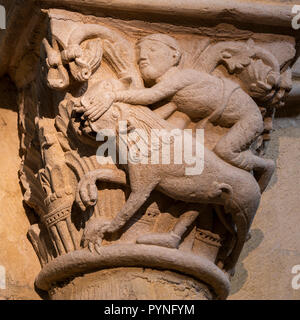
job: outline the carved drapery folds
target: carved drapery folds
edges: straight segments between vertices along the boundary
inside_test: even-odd
[[[260,34],[239,30],[230,25],[221,24],[214,28],[190,28],[161,24],[92,17],[60,10],[49,10],[49,32],[41,47],[40,71],[35,80],[22,89],[19,99],[23,162],[20,174],[26,204],[35,210],[40,222],[30,228],[28,235],[41,262],[42,270],[36,281],[37,287],[51,292],[60,282],[65,284],[80,275],[111,268],[140,268],[163,269],[187,276],[207,286],[213,298],[225,299],[229,293],[231,276],[243,246],[249,236],[250,226],[259,205],[261,194],[266,188],[274,170],[274,161],[262,157],[271,134],[274,111],[283,106],[291,85],[289,65],[295,54],[293,38],[287,36]],[[189,129],[193,144],[202,143],[196,133],[197,129],[204,129],[204,167],[200,173],[186,174],[186,164],[98,163],[96,154],[101,143],[97,134],[102,129],[116,129],[116,149],[129,150],[128,141],[122,140],[119,121],[126,121],[130,133],[142,128],[149,135],[153,129],[169,131]],[[146,155],[154,152],[148,145]]]

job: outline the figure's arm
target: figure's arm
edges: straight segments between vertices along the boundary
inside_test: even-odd
[[[171,96],[188,85],[191,84],[191,80],[186,77],[178,71],[171,79],[164,79],[152,87],[150,88],[131,90],[124,90],[115,92],[114,102],[121,102],[130,104],[135,105],[149,105],[160,101]]]
[[[103,114],[103,110],[107,110],[114,102],[120,102],[127,103],[133,105],[142,105],[146,106],[160,101],[174,94],[183,87],[181,82],[175,80],[174,82],[170,83],[166,81],[162,81],[154,86],[150,88],[142,89],[124,90],[114,91],[109,91],[97,97],[97,102],[92,107],[88,107],[93,99],[89,97],[85,97],[86,103],[84,103],[84,108],[77,108],[77,111],[84,111],[84,116],[88,118],[93,122],[98,120],[101,115]],[[83,104],[83,99],[81,99],[81,104]]]
[[[97,121],[103,113],[103,110],[107,110],[114,102],[121,102],[133,105],[143,105],[145,106],[150,105],[172,96],[180,90],[198,81],[200,77],[198,73],[191,72],[191,70],[185,70],[181,71],[178,71],[168,78],[162,80],[151,88],[128,90],[109,91],[101,95],[97,96],[97,102],[91,107],[87,108],[89,100],[88,98],[85,108],[83,109],[85,117],[89,118],[92,122]]]

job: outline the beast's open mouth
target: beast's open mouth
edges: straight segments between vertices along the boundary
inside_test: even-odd
[[[90,138],[95,139],[97,135],[97,132],[96,132],[92,129],[90,125],[90,120],[89,122],[88,118],[83,117],[83,112],[77,112],[74,110],[73,110],[71,119],[71,123],[73,128],[77,135],[82,136],[86,136]]]

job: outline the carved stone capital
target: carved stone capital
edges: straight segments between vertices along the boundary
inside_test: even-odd
[[[290,67],[296,55],[294,34],[286,32],[289,6],[284,6],[275,32],[258,32],[254,17],[262,16],[265,25],[272,25],[273,7],[265,4],[252,16],[245,5],[232,1],[227,5],[243,14],[248,27],[240,27],[240,18],[231,18],[212,25],[205,20],[191,23],[195,17],[203,17],[203,7],[190,0],[176,9],[176,15],[188,16],[188,22],[182,19],[175,23],[166,17],[164,1],[160,3],[162,12],[159,20],[128,18],[136,12],[157,12],[158,1],[132,9],[131,4],[120,1],[84,1],[63,1],[60,9],[56,9],[57,1],[39,1],[45,10],[38,20],[46,32],[39,32],[34,45],[39,50],[39,59],[26,78],[20,77],[27,63],[13,60],[11,73],[19,88],[20,129],[22,164],[20,175],[25,202],[38,215],[38,222],[29,229],[28,236],[40,260],[42,269],[36,280],[36,287],[49,292],[51,299],[226,299],[230,291],[230,280],[244,245],[251,235],[251,224],[258,209],[262,193],[267,187],[275,168],[274,160],[263,157],[273,129],[272,122],[276,110],[283,107],[292,86],[292,74]],[[226,9],[220,1],[208,10],[211,17],[217,16]],[[102,288],[114,288],[110,295]],[[110,14],[113,7],[117,15]]]

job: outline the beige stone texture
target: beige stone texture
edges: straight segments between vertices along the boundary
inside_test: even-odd
[[[257,299],[262,300],[267,299],[287,299],[300,300],[300,290],[292,289],[292,280],[295,275],[292,271],[293,265],[300,265],[300,239],[299,235],[300,213],[299,183],[300,179],[300,136],[299,113],[298,104],[289,111],[282,111],[275,122],[276,131],[272,132],[272,139],[265,157],[271,158],[276,161],[276,171],[266,191],[263,196],[259,210],[252,226],[252,237],[245,245],[237,267],[237,272],[232,282],[232,286],[230,300],[241,299]]]
[[[18,179],[18,172],[20,164],[19,151],[18,122],[18,117],[16,103],[16,92],[13,87],[8,78],[3,78],[0,83],[0,93],[1,97],[0,108],[0,139],[1,143],[0,172],[0,240],[0,265],[4,267],[6,271],[6,290],[0,288],[0,299],[6,300],[35,299],[40,299],[38,294],[34,290],[34,280],[36,275],[40,269],[40,264],[32,247],[26,236],[29,226],[29,221],[23,206],[22,199],[22,194]]]

